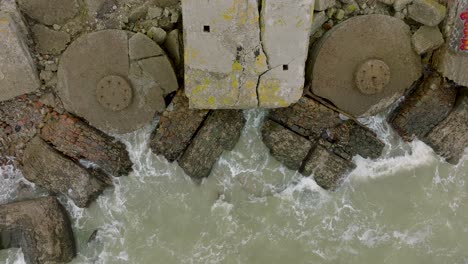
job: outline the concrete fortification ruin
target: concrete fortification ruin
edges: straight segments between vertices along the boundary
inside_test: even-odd
[[[246,123],[243,110],[260,108],[267,112],[259,127],[263,142],[273,157],[288,168],[314,180],[325,190],[336,190],[356,166],[356,155],[372,161],[378,159],[387,146],[372,129],[362,123],[362,117],[384,115],[391,127],[404,141],[421,140],[449,163],[458,164],[468,145],[468,1],[462,0],[196,0],[0,0],[0,165],[11,164],[22,171],[24,178],[42,188],[49,198],[21,197],[9,204],[0,205],[0,248],[22,247],[27,263],[51,263],[71,261],[76,251],[67,213],[55,196],[68,197],[77,207],[86,208],[108,187],[113,185],[113,177],[128,176],[134,167],[126,146],[118,138],[141,129],[154,129],[147,143],[153,153],[178,166],[198,184],[208,177],[223,153],[232,150],[237,144]]]

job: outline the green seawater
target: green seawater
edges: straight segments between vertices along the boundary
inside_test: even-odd
[[[401,264],[441,264],[468,263],[468,187],[465,183],[468,173],[468,154],[455,166],[443,161],[423,142],[404,143],[390,129],[381,116],[362,121],[372,128],[386,144],[383,157],[375,161],[354,157],[358,166],[337,192],[327,192],[318,187],[312,178],[307,178],[287,169],[271,157],[261,140],[260,128],[265,112],[251,110],[245,112],[247,125],[238,144],[232,152],[226,152],[215,166],[210,177],[198,185],[185,175],[182,169],[151,153],[148,147],[149,136],[155,124],[132,134],[123,136],[135,165],[135,172],[128,176],[114,179],[115,187],[108,189],[89,209],[78,209],[67,199],[61,198],[72,218],[78,249],[78,256],[72,263],[140,264],[219,263],[321,263],[373,264],[378,263]],[[0,251],[0,263],[23,263],[21,250],[13,249]],[[10,196],[3,187],[0,199],[4,201]],[[95,239],[88,242],[89,236],[98,229]],[[19,181],[13,175],[10,186]],[[14,173],[4,168],[3,174]]]

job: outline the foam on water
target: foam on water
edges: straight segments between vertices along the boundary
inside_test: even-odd
[[[65,198],[60,199],[72,216],[79,254],[72,263],[100,263],[104,264],[125,263],[316,263],[468,263],[466,248],[468,244],[468,216],[467,187],[464,180],[468,173],[467,154],[456,167],[443,162],[424,143],[417,141],[409,144],[401,141],[384,121],[384,115],[362,121],[372,128],[386,144],[383,157],[374,161],[355,157],[358,166],[340,189],[333,193],[321,189],[311,177],[304,177],[288,169],[271,157],[261,140],[260,127],[266,112],[259,110],[245,111],[247,123],[239,142],[233,151],[224,153],[210,176],[197,186],[176,164],[171,164],[152,153],[148,146],[150,134],[155,124],[120,138],[128,147],[135,171],[127,177],[114,178],[114,187],[106,190],[89,209],[81,209]],[[16,264],[23,258],[19,250],[8,250],[5,259]],[[88,242],[89,236],[98,229],[95,239]],[[0,188],[11,189],[2,184]]]

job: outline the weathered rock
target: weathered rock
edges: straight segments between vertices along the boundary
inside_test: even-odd
[[[433,61],[436,68],[442,75],[459,84],[464,86],[468,86],[468,73],[466,70],[466,65],[468,65],[468,55],[467,57],[468,45],[465,44],[467,36],[465,26],[468,21],[468,19],[462,19],[462,14],[465,10],[467,6],[461,1],[448,1],[449,15],[447,19],[447,22],[444,28],[444,32],[447,37],[447,43],[434,54]]]
[[[312,24],[310,31],[310,34],[311,36],[315,34],[323,25],[328,19],[328,17],[324,10],[323,12],[318,12],[314,14]]]
[[[326,129],[334,127],[343,122],[339,117],[339,114],[331,109],[308,97],[303,97],[296,103],[287,108],[274,109],[270,111],[269,118],[285,126],[291,130],[299,134],[312,140],[319,138]]]
[[[22,171],[25,178],[41,187],[53,193],[61,193],[71,198],[78,207],[87,207],[104,189],[104,183],[89,174],[87,170],[71,161],[63,156],[38,137],[35,137],[28,145],[25,150],[23,158]]]
[[[171,162],[177,160],[183,153],[190,143],[205,119],[209,111],[207,110],[201,110],[189,109],[189,105],[188,100],[183,93],[183,91],[179,90],[170,105],[160,118],[158,126],[151,140],[150,146],[153,152],[158,155],[162,155]]]
[[[334,153],[347,160],[351,160],[353,156],[358,155],[362,156],[364,158],[375,159],[381,156],[385,144],[381,140],[377,138],[376,134],[367,128],[353,120],[348,120],[336,127],[328,129],[326,135],[322,135],[328,142],[322,142],[322,145]]]
[[[315,0],[314,10],[315,9],[317,11],[323,11],[327,9],[336,5],[336,0]]]
[[[130,12],[129,16],[128,18],[130,22],[135,22],[141,19],[147,17],[148,7],[145,3],[144,5],[139,6]]]
[[[0,206],[0,232],[15,233],[20,239],[19,243],[23,251],[26,263],[31,264],[63,263],[71,261],[75,254],[75,245],[71,225],[65,210],[61,204],[53,197],[46,197],[37,199],[7,204]]]
[[[303,167],[300,172],[305,175],[313,175],[315,180],[319,186],[325,189],[330,190],[334,190],[339,187],[339,186],[345,178],[345,177],[355,166],[353,163],[336,155],[329,151],[325,148],[320,145],[317,145],[305,162]]]
[[[263,141],[270,151],[270,154],[276,159],[285,165],[290,169],[294,170],[298,170],[312,147],[312,143],[305,138],[271,120],[266,120],[263,125],[262,130],[262,137]]]
[[[60,24],[64,24],[68,20],[74,17],[78,14],[78,4],[76,0],[18,0],[18,4],[21,10],[33,19],[43,24],[47,25]]]
[[[45,26],[37,24],[32,27],[32,30],[37,47],[38,51],[43,54],[52,54],[57,55],[61,53],[65,49],[67,45],[70,41],[70,37],[68,33],[59,31],[52,30]]]
[[[126,150],[125,145],[113,138],[88,125],[82,121],[67,114],[60,115],[54,111],[46,118],[40,134],[41,138],[52,145],[56,149],[76,161],[83,159],[91,162],[96,165],[109,174],[115,176],[127,175],[132,169],[132,163]]]
[[[161,17],[163,13],[163,9],[160,7],[149,7],[148,10],[146,18],[148,19],[152,19]]]
[[[399,12],[403,10],[406,6],[410,4],[413,0],[395,0],[393,4],[394,10],[397,12]]]
[[[457,94],[457,90],[449,85],[442,77],[437,74],[432,74],[426,78],[422,84],[418,87],[409,95],[405,99],[391,114],[389,118],[389,122],[402,138],[409,141],[416,137],[420,139],[424,138],[431,130],[448,116],[454,106]]]
[[[34,91],[40,87],[40,83],[35,64],[32,58],[26,43],[26,37],[22,32],[11,14],[4,12],[0,12],[0,68],[0,101],[7,100],[25,93],[29,93]]]
[[[86,119],[92,125],[106,132],[113,133],[127,133],[140,128],[152,120],[156,112],[162,112],[165,108],[164,97],[178,88],[177,80],[171,64],[165,55],[154,55],[161,53],[161,49],[155,44],[151,45],[140,35],[135,35],[128,40],[129,33],[121,30],[104,30],[82,36],[73,42],[64,53],[59,66],[57,90],[66,110]],[[130,63],[129,54],[134,58]]]
[[[436,153],[447,159],[449,163],[457,164],[459,160],[468,146],[468,134],[466,133],[468,130],[468,96],[466,91],[461,94],[457,100],[457,103],[453,111],[449,114],[447,118],[434,128],[423,140],[425,142],[434,149]]]
[[[149,31],[148,32],[148,37],[149,37],[154,40],[154,41],[160,45],[162,45],[163,44],[165,40],[167,35],[166,31],[161,28],[155,27],[151,27]]]
[[[422,54],[427,52],[432,51],[440,47],[444,42],[443,36],[438,27],[434,27],[422,26],[413,34],[412,39],[412,43],[415,50],[418,54]]]
[[[265,1],[261,8],[261,20],[258,11],[258,1],[252,0],[239,1],[235,0],[219,1],[182,1],[182,7],[184,15],[185,77],[186,93],[190,101],[190,107],[204,109],[265,107],[270,108],[287,106],[297,101],[302,94],[304,79],[304,63],[306,59],[312,16],[313,0],[303,0],[291,6],[288,1]],[[271,24],[267,21],[278,21]]]
[[[408,10],[408,14],[410,18],[418,22],[428,26],[437,26],[445,17],[447,12],[446,7],[440,4],[434,0],[414,0],[410,6],[409,4]]]
[[[208,177],[213,166],[225,150],[232,150],[237,143],[245,123],[242,111],[234,110],[219,110],[215,111],[212,111],[208,116],[204,124],[195,137],[183,155],[178,161],[178,163],[188,175],[195,179],[199,180],[205,177]]]
[[[312,55],[312,85],[311,89],[314,94],[327,99],[343,111],[355,116],[374,114],[386,108],[405,92],[421,75],[422,69],[420,57],[414,51],[411,44],[411,36],[410,29],[402,20],[384,15],[366,15],[351,18],[330,30],[315,46]]]

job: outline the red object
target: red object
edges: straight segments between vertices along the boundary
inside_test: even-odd
[[[460,46],[460,50],[464,51],[468,51],[468,45],[464,45],[464,44]]]
[[[462,12],[460,16],[461,19],[464,20],[468,20],[468,11],[464,11],[466,12]]]
[[[468,45],[468,38],[464,38],[461,40],[462,44],[463,45]]]

